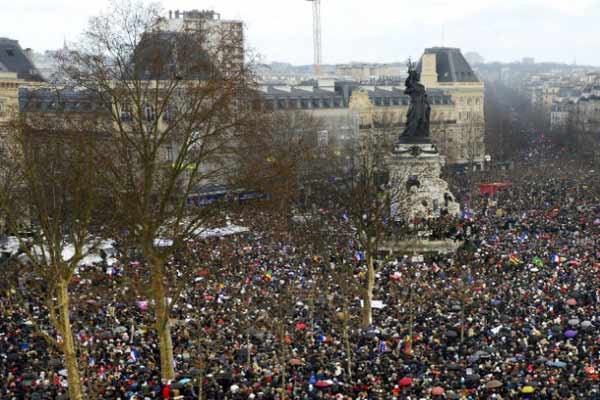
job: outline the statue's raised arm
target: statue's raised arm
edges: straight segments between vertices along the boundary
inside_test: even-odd
[[[427,98],[425,88],[420,82],[420,75],[417,70],[415,65],[409,58],[408,67],[408,76],[405,82],[406,87],[404,93],[410,96],[410,105],[408,110],[406,127],[400,137],[400,141],[410,141],[429,140],[429,129],[430,107]]]

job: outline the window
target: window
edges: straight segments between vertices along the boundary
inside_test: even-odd
[[[8,56],[15,56],[14,49],[6,49],[6,52]]]
[[[144,108],[143,112],[144,114],[144,118],[148,121],[154,121],[155,119],[155,113],[153,107],[149,105],[145,105]]]
[[[121,107],[121,111],[120,115],[122,123],[123,122],[131,122],[132,120],[131,106],[128,104],[123,104]]]
[[[170,145],[166,147],[166,155],[167,161],[172,163],[174,160],[173,149]]]

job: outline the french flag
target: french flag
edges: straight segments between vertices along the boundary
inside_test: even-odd
[[[133,362],[134,364],[137,361],[138,357],[138,353],[135,349],[131,349],[130,352],[129,357],[129,361]]]
[[[388,348],[385,341],[381,340],[378,346],[378,349],[380,353],[386,352],[390,350]]]

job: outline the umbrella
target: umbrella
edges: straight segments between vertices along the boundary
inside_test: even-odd
[[[489,358],[490,356],[490,354],[484,351],[480,350],[474,353],[474,355],[475,357],[480,358]]]
[[[54,358],[49,361],[49,365],[52,366],[57,366],[62,365],[62,363],[61,359]]]
[[[453,330],[450,330],[445,333],[445,334],[446,337],[451,338],[456,338],[458,336],[457,332]]]
[[[413,381],[412,377],[406,376],[399,380],[399,386],[404,387],[411,386]]]
[[[566,301],[567,304],[573,306],[577,304],[577,303],[576,299],[572,298],[571,298]]]
[[[486,383],[486,388],[489,389],[495,389],[500,387],[503,385],[502,382],[501,382],[497,380],[492,380]]]
[[[592,374],[596,373],[596,371],[594,367],[590,366],[589,366],[585,368],[584,371],[587,374]]]
[[[467,386],[471,387],[479,384],[481,377],[477,374],[473,374],[471,375],[467,375],[466,379],[465,377],[465,382]]]
[[[435,396],[439,396],[444,395],[445,391],[442,387],[436,386],[438,387],[434,387],[431,391],[431,394]]]
[[[567,364],[565,362],[557,360],[558,361],[550,361],[546,362],[546,365],[551,367],[562,368],[566,367]]]
[[[326,388],[330,386],[330,383],[328,381],[320,380],[316,382],[314,386],[318,388]]]
[[[296,324],[295,327],[298,330],[304,330],[306,328],[306,324],[302,322],[300,322]]]
[[[571,326],[576,326],[580,324],[580,320],[576,318],[568,320],[568,324]]]
[[[525,386],[521,389],[521,393],[525,394],[529,394],[534,393],[536,389],[534,387],[530,386]]]
[[[587,320],[586,320],[581,323],[581,326],[586,329],[591,328],[593,325],[591,321]]]
[[[293,358],[289,360],[289,364],[295,366],[303,365],[304,363],[301,359],[295,358]]]
[[[127,331],[127,328],[123,326],[119,326],[114,329],[115,334],[116,333],[123,333]]]
[[[564,336],[568,338],[572,338],[576,336],[577,335],[577,331],[573,330],[567,330],[566,332],[565,330]]]
[[[462,368],[461,366],[455,363],[452,363],[447,366],[448,371],[449,370],[454,371],[461,370]]]
[[[455,400],[460,399],[459,395],[456,393],[452,391],[448,391],[446,394],[446,398],[451,400]]]
[[[184,385],[190,382],[192,380],[188,378],[184,378],[180,380],[179,383],[183,385]]]

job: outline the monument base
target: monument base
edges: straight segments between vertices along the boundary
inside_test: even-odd
[[[444,213],[455,215],[460,214],[460,208],[449,189],[447,182],[441,178],[442,167],[445,163],[445,158],[439,154],[434,144],[430,143],[411,143],[399,142],[394,148],[387,161],[394,193],[391,208],[391,214],[398,219],[421,217],[437,217]]]

